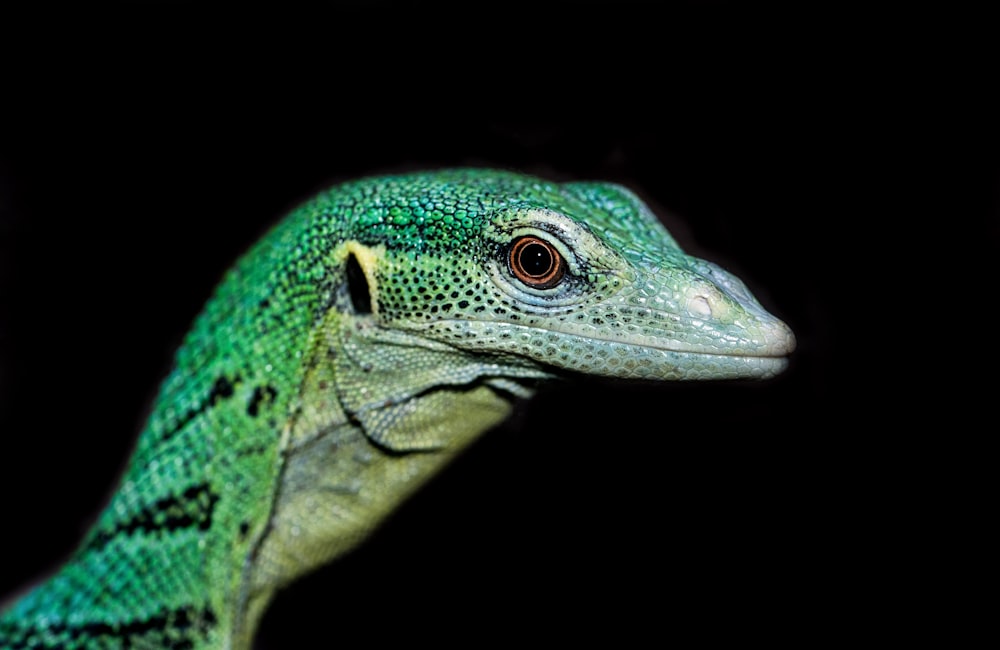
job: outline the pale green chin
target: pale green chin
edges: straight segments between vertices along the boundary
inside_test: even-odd
[[[785,370],[789,360],[783,356],[760,356],[717,354],[701,352],[667,350],[616,343],[612,343],[603,348],[607,352],[599,355],[586,355],[570,363],[556,365],[571,371],[616,378],[646,380],[710,380],[747,378],[764,379],[773,377]]]

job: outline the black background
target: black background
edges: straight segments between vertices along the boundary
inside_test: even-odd
[[[112,488],[176,345],[225,268],[284,211],[332,182],[368,174],[459,165],[492,165],[561,179],[609,179],[625,183],[643,195],[690,249],[735,271],[799,336],[790,370],[774,381],[652,386],[590,381],[547,389],[399,512],[362,550],[302,581],[278,599],[263,622],[260,648],[329,646],[352,634],[377,643],[414,640],[594,641],[673,637],[778,640],[847,639],[941,575],[920,561],[935,517],[949,511],[953,470],[974,455],[953,456],[952,443],[974,429],[986,434],[996,425],[966,419],[991,393],[989,376],[965,387],[953,361],[988,369],[990,263],[997,253],[998,174],[982,156],[991,146],[983,98],[994,78],[980,55],[975,18],[751,9],[711,2],[671,4],[502,4],[414,9],[386,3],[321,12],[230,9],[159,4],[7,16],[0,158],[0,600],[69,553]]]

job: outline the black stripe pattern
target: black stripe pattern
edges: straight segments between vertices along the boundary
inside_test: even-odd
[[[136,649],[141,648],[162,648],[174,650],[193,650],[199,642],[205,640],[218,621],[211,608],[187,606],[175,609],[165,610],[147,618],[118,623],[90,622],[75,626],[62,623],[50,623],[43,627],[27,626],[23,621],[9,620],[0,621],[0,646],[5,650],[95,650],[109,648]]]
[[[159,499],[128,519],[117,522],[112,528],[99,530],[84,546],[83,551],[95,551],[102,548],[115,537],[132,535],[138,532],[149,533],[156,531],[174,531],[194,527],[202,531],[208,530],[211,525],[215,507],[219,497],[211,488],[208,483],[200,483],[188,487],[181,495],[172,495]]]

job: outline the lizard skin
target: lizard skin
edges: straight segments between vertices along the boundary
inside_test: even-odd
[[[462,169],[363,179],[331,188],[292,212],[238,261],[225,277],[183,341],[116,492],[70,561],[0,615],[0,648],[249,648],[258,621],[276,590],[354,547],[401,502],[478,436],[507,417],[515,399],[530,397],[539,382],[581,374],[650,380],[769,378],[784,370],[795,339],[787,326],[764,310],[739,280],[714,264],[685,254],[646,206],[624,187],[606,183],[557,183],[504,171]]]

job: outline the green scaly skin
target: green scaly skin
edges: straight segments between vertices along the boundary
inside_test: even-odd
[[[449,171],[359,180],[336,187],[303,204],[249,251],[225,277],[178,352],[118,489],[70,562],[0,616],[0,648],[248,648],[261,615],[277,589],[355,546],[396,506],[473,440],[510,414],[512,399],[529,397],[539,380],[583,374],[652,380],[769,378],[782,370],[795,343],[789,328],[761,308],[740,281],[709,262],[686,255],[645,205],[624,187],[600,183],[557,183],[490,169]],[[541,272],[557,268],[554,278],[540,283]]]

